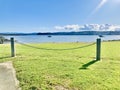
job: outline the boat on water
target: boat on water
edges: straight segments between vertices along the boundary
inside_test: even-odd
[[[99,37],[105,37],[103,35],[99,35]]]
[[[50,34],[48,37],[52,37]]]

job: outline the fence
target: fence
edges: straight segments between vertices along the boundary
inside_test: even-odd
[[[83,46],[72,48],[61,49],[57,49],[43,48],[37,47],[29,45],[24,43],[18,42],[17,43],[25,46],[37,49],[48,50],[60,50],[58,51],[63,50],[71,50],[78,49],[91,46],[92,45],[96,44],[96,60],[100,60],[101,58],[101,39],[99,37],[96,41],[96,43],[94,43]],[[14,57],[15,55],[15,49],[14,40],[15,42],[14,38],[11,38],[11,57]]]

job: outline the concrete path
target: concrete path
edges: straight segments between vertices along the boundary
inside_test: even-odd
[[[18,85],[19,84],[16,78],[16,77],[15,71],[12,65],[12,62],[7,62],[5,63],[0,63],[0,90],[20,90],[20,87],[19,89]]]

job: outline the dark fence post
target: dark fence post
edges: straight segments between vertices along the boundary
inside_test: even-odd
[[[96,44],[96,60],[100,60],[101,58],[101,40],[102,39],[98,38]]]
[[[14,38],[12,36],[11,41],[11,57],[14,57],[15,56],[15,52],[14,43]]]

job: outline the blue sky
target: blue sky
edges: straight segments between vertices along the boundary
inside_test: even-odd
[[[53,27],[57,26],[72,25],[79,24],[77,25],[92,24],[116,24],[120,25],[120,0],[0,0],[0,32],[44,32],[49,31],[47,32],[58,31]],[[102,4],[102,5],[99,4],[103,3]]]

